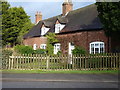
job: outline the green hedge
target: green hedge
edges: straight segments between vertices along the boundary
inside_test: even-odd
[[[83,47],[75,46],[75,49],[73,50],[72,51],[73,54],[86,54],[86,51]]]
[[[46,54],[46,50],[44,49],[36,49],[38,50],[34,50],[34,54]]]
[[[16,53],[23,54],[33,54],[34,52],[33,48],[29,46],[20,45],[16,45],[14,48],[14,50]]]
[[[42,49],[33,50],[33,48],[29,46],[20,45],[16,45],[14,48],[14,51],[19,54],[45,54],[46,52],[46,50]]]

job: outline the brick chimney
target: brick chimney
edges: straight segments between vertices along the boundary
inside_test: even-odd
[[[42,13],[40,12],[36,12],[35,17],[35,23],[37,23],[42,20]]]
[[[68,12],[73,10],[73,5],[71,0],[64,0],[64,3],[62,5],[62,15],[65,16]]]

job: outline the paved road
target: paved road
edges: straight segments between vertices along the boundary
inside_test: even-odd
[[[118,75],[116,74],[3,74],[2,77],[2,82],[3,80],[2,87],[5,88],[118,88]]]

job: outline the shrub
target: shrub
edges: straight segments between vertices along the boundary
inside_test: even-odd
[[[14,48],[15,52],[21,54],[33,54],[34,52],[33,48],[29,46],[20,45],[16,45]]]
[[[72,54],[86,54],[86,50],[82,47],[80,47],[76,46],[74,50],[72,50]]]
[[[47,45],[46,52],[47,54],[52,55],[53,55],[54,46],[53,45],[48,43]]]
[[[8,64],[9,56],[11,56],[13,52],[12,50],[8,49],[1,49],[3,50],[0,49],[2,52],[0,52],[0,55],[1,59],[0,60],[1,64],[0,69],[8,69],[8,66],[7,68]]]
[[[59,41],[58,40],[56,37],[56,34],[54,33],[49,33],[46,35],[47,39],[47,44],[46,53],[50,55],[51,55],[55,54],[53,52],[54,48],[54,44]]]
[[[2,52],[3,55],[12,55],[13,53],[13,51],[8,49],[3,49]]]
[[[59,51],[58,50],[57,55],[61,55],[62,53],[63,52]]]
[[[34,50],[34,54],[45,54],[46,52],[46,50],[44,49],[36,49],[38,50]]]

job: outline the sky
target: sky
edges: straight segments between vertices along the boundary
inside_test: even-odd
[[[54,1],[54,0],[48,2],[46,1],[34,1],[36,0],[32,1],[28,2],[30,1],[23,2],[25,1],[20,1],[16,2],[18,1],[15,2],[10,0],[7,1],[10,3],[11,7],[18,7],[22,6],[27,14],[29,17],[30,15],[30,18],[33,24],[34,22],[35,24],[35,13],[38,11],[42,13],[43,17],[43,19],[45,19],[55,16],[60,15],[62,12],[62,6],[63,0],[56,1],[58,0]],[[88,0],[90,2],[81,2],[77,1],[79,2],[75,1],[71,2],[73,3],[73,10],[83,7],[84,7],[91,4],[95,3],[95,1],[94,0],[90,1]]]

